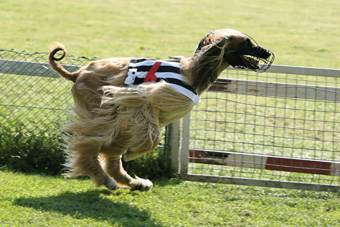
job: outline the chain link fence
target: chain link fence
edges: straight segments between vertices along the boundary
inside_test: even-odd
[[[36,134],[49,132],[53,133],[57,132],[61,123],[67,121],[67,111],[72,103],[72,98],[69,91],[72,84],[59,77],[49,66],[47,62],[47,53],[30,53],[25,51],[21,52],[14,50],[6,50],[0,49],[0,56],[0,123],[3,129],[11,133],[19,130],[22,134],[32,133]],[[78,65],[83,65],[93,59],[83,57],[69,56],[61,63],[67,65],[74,65],[73,67],[68,66],[69,70],[76,70]]]

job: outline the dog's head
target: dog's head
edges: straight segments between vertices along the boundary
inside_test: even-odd
[[[274,54],[258,45],[254,39],[247,35],[237,31],[230,29],[224,29],[220,30],[213,31],[206,35],[200,42],[194,54],[199,54],[207,56],[221,56],[222,64],[227,66],[231,65],[235,68],[239,68],[248,70],[252,70],[258,72],[263,72],[267,70],[271,65],[275,58]]]

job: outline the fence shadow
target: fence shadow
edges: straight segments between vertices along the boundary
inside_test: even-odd
[[[127,227],[137,223],[142,226],[164,226],[151,219],[149,213],[134,206],[126,203],[113,201],[100,195],[103,194],[112,196],[116,196],[105,190],[93,190],[79,193],[70,192],[66,192],[55,196],[27,198],[19,198],[14,200],[13,205],[28,207],[44,212],[48,211],[57,212],[65,215],[69,215],[77,219],[83,219],[87,218],[94,219],[98,221],[105,221],[113,225],[115,224],[119,224]]]

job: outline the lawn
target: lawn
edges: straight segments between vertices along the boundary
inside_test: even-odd
[[[188,182],[182,182],[176,179],[157,180],[152,191],[144,193],[138,192],[130,192],[124,189],[113,192],[108,191],[103,187],[97,189],[89,179],[64,179],[60,177],[52,177],[40,175],[28,175],[2,171],[0,175],[1,192],[0,197],[0,226],[98,226],[235,226],[340,226],[339,194],[323,192],[317,192],[223,185],[224,184],[208,184]]]
[[[26,50],[30,52],[46,52],[51,44],[56,41],[63,43],[71,55],[91,57],[137,57],[166,58],[173,55],[191,55],[202,37],[211,30],[223,28],[233,28],[250,35],[257,40],[259,44],[275,53],[276,57],[275,64],[294,65],[327,68],[340,68],[339,10],[340,4],[338,0],[331,0],[321,4],[319,0],[283,1],[255,0],[233,1],[182,1],[176,0],[160,1],[152,0],[136,1],[100,0],[96,1],[82,0],[67,1],[63,0],[48,1],[36,0],[15,1],[4,0],[0,2],[0,49],[9,49]],[[183,182],[176,179],[155,179],[153,191],[147,193],[133,192],[123,189],[112,193],[103,188],[96,188],[89,179],[65,179],[59,176],[31,175],[4,171],[0,171],[0,226],[176,226],[340,226],[340,194],[334,193],[262,188],[203,183]],[[35,98],[26,97],[27,103],[39,103],[40,99],[48,102],[56,110],[64,100],[62,95],[49,94],[49,89],[38,82],[39,92],[35,91],[36,78],[22,77],[17,85],[22,89],[32,88],[26,95],[40,93]],[[9,96],[18,97],[19,89],[5,95],[2,90],[12,79],[8,77],[0,77],[0,101]],[[63,82],[53,79],[51,86],[57,87]],[[216,103],[216,108],[225,109],[228,105]],[[8,115],[7,110],[1,106],[0,114]],[[242,106],[238,105],[238,111],[243,112]],[[258,121],[266,120],[257,116]],[[41,118],[35,115],[34,121]],[[202,118],[201,114],[194,117]],[[334,109],[333,103],[329,108]],[[18,118],[25,118],[24,114]],[[235,128],[234,124],[228,127]],[[10,124],[15,124],[15,119]]]
[[[47,51],[49,46],[56,41],[63,43],[72,55],[92,57],[97,56],[102,58],[111,57],[124,57],[139,56],[155,58],[166,58],[171,55],[191,55],[202,37],[211,30],[226,28],[232,28],[250,35],[257,40],[259,44],[272,51],[276,54],[275,64],[308,66],[317,67],[340,68],[340,44],[338,24],[340,20],[338,11],[340,2],[336,0],[329,0],[326,4],[317,0],[285,1],[275,2],[268,0],[260,0],[226,1],[220,0],[208,1],[198,0],[192,1],[170,0],[166,1],[150,0],[141,1],[135,0],[122,1],[116,0],[76,0],[72,1],[60,0],[49,1],[37,0],[14,1],[8,0],[1,0],[0,5],[0,27],[1,31],[0,48],[9,49],[13,48],[35,52]]]

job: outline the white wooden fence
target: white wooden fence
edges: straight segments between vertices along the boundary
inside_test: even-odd
[[[190,115],[170,126],[170,131],[172,158],[172,167],[183,180],[258,186],[327,191],[339,191],[340,187],[340,107],[338,103],[340,99],[340,70],[285,66],[274,65],[264,74],[227,69],[223,74],[202,98],[202,102],[193,111]]]

